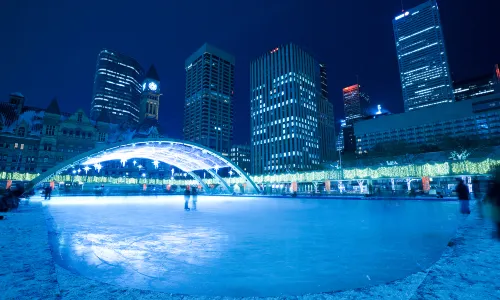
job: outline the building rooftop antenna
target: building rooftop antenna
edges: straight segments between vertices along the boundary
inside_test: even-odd
[[[403,12],[404,12],[403,0],[401,0],[402,13]]]

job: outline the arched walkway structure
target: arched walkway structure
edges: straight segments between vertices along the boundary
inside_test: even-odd
[[[176,167],[189,175],[196,180],[208,190],[206,185],[194,171],[206,171],[221,183],[221,186],[230,193],[230,186],[224,178],[220,177],[217,173],[217,169],[230,168],[235,173],[244,178],[247,186],[251,192],[258,193],[258,187],[243,170],[219,153],[200,145],[194,143],[178,140],[165,138],[147,139],[137,139],[126,142],[105,145],[77,156],[61,163],[43,173],[30,182],[35,186],[47,181],[53,176],[72,168],[79,166],[87,166],[98,171],[101,167],[101,163],[107,161],[118,160],[124,163],[132,159],[149,159],[155,161],[162,162]]]

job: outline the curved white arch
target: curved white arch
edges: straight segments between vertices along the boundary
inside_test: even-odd
[[[173,139],[161,138],[149,139],[137,139],[130,141],[109,145],[105,145],[77,156],[57,165],[35,178],[31,183],[35,186],[47,180],[51,177],[76,165],[87,165],[91,166],[100,164],[101,162],[113,160],[127,161],[134,158],[141,158],[154,160],[172,165],[188,173],[205,187],[205,183],[193,172],[200,170],[207,170],[211,174],[216,174],[218,169],[229,167],[236,172],[239,176],[244,178],[254,193],[258,193],[258,189],[255,184],[244,171],[220,154],[203,146],[197,144]],[[224,187],[230,187],[224,179],[217,175],[215,178],[219,180]]]

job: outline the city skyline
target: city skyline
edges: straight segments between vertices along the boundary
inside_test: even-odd
[[[293,1],[285,12],[291,16],[280,16],[275,20],[271,12],[282,8],[272,4],[269,13],[259,11],[258,15],[281,30],[280,34],[263,34],[267,29],[261,26],[252,27],[250,18],[240,18],[244,7],[235,7],[240,13],[239,18],[230,18],[236,25],[223,27],[221,22],[210,26],[226,33],[227,37],[218,33],[207,33],[185,39],[181,35],[192,31],[196,25],[191,26],[175,37],[177,49],[173,49],[168,45],[157,47],[134,46],[120,33],[110,34],[109,29],[103,34],[99,34],[83,47],[76,48],[77,40],[88,41],[90,30],[76,27],[74,20],[64,19],[60,21],[72,28],[79,39],[63,39],[66,44],[59,51],[55,48],[58,43],[47,37],[47,44],[55,43],[51,51],[29,47],[29,53],[24,50],[13,52],[15,41],[21,42],[25,40],[33,43],[38,40],[28,34],[22,37],[18,34],[0,54],[1,58],[14,57],[1,64],[5,67],[1,77],[3,84],[0,88],[0,95],[6,99],[11,92],[21,92],[26,96],[28,105],[45,107],[55,95],[60,101],[62,111],[74,111],[82,107],[86,112],[90,104],[96,53],[103,47],[122,52],[137,59],[143,67],[155,63],[162,75],[165,98],[167,104],[160,107],[160,123],[171,125],[166,134],[177,137],[182,137],[182,115],[184,80],[182,63],[184,58],[201,43],[210,42],[234,54],[239,63],[235,75],[235,134],[234,144],[249,142],[249,61],[280,43],[294,42],[329,66],[329,85],[330,101],[335,104],[336,123],[342,115],[342,102],[341,88],[350,84],[358,76],[375,104],[379,104],[391,111],[402,111],[402,101],[391,21],[401,11],[400,2],[372,4],[368,2],[355,8],[348,4],[329,4],[321,9],[322,4],[312,3],[306,8]],[[487,73],[492,64],[500,61],[498,51],[494,51],[496,40],[487,37],[492,35],[493,3],[448,3],[443,0],[439,3],[452,76],[457,81]],[[312,28],[319,28],[317,22],[304,27],[305,21],[293,26],[288,20],[303,9],[310,14],[317,13],[317,17],[329,15],[338,16],[329,9],[338,6],[350,15],[356,14],[365,21],[338,30],[333,26],[322,26],[322,33],[313,33]],[[248,26],[244,36],[235,44],[233,27],[240,28],[244,23]],[[137,30],[146,35],[156,34],[131,26],[124,29],[127,35]],[[61,29],[41,26],[41,38],[51,32],[57,32]],[[346,39],[345,50],[339,49],[336,45],[343,35]],[[44,17],[53,15],[57,8],[39,11]],[[14,12],[21,7],[11,3],[4,12]],[[406,8],[416,6],[424,1],[405,1]],[[32,32],[30,21],[17,30]],[[92,13],[84,10],[76,21],[87,18]],[[478,33],[464,36],[463,32],[467,27]],[[370,48],[364,50],[358,45],[369,43],[375,39]],[[453,20],[464,15],[471,16],[469,22],[463,18],[458,22]],[[41,77],[35,66],[49,73]],[[333,34],[326,42],[321,36],[327,33]],[[164,26],[151,26],[162,28],[155,33],[169,31]],[[109,18],[121,17],[119,11]],[[53,70],[43,67],[47,63],[51,65]],[[31,16],[32,8],[27,8],[27,14]],[[7,21],[12,18],[8,14],[3,20]],[[179,12],[187,9],[179,6]],[[39,17],[33,16],[33,22]],[[37,59],[44,54],[44,59]],[[356,39],[351,38],[355,32]],[[327,15],[322,11],[330,11]],[[368,28],[365,24],[373,25]]]

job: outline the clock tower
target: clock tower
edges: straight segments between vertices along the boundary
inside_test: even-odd
[[[160,98],[161,94],[160,89],[160,80],[154,65],[151,65],[146,75],[141,87],[142,93],[141,92],[140,109],[139,122],[141,123],[145,120],[149,119],[153,119],[158,120],[159,106]]]

